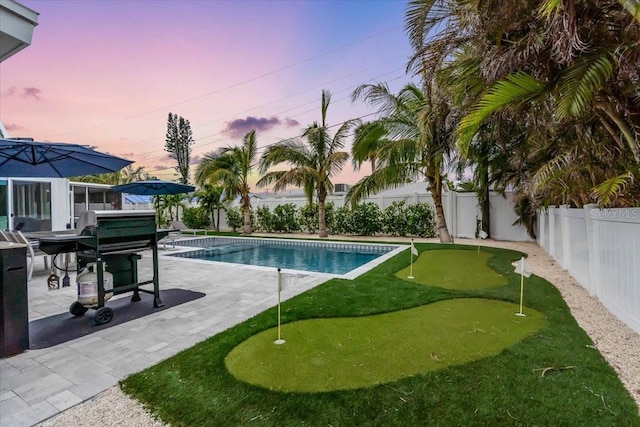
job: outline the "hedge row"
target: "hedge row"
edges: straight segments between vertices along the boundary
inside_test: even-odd
[[[329,234],[365,235],[370,236],[381,234],[404,236],[408,235],[424,237],[435,237],[434,213],[432,207],[425,203],[407,205],[404,201],[394,203],[383,210],[375,203],[368,202],[357,205],[354,209],[346,207],[336,208],[333,203],[327,203],[325,218]],[[272,213],[268,207],[262,206],[252,211],[251,220],[253,231],[289,233],[298,232],[313,234],[318,233],[318,213],[317,204],[312,203],[298,209],[294,204],[284,204],[277,206]],[[235,231],[243,229],[243,216],[240,207],[227,209],[227,225]],[[203,228],[193,226],[183,220],[188,227],[197,228]]]

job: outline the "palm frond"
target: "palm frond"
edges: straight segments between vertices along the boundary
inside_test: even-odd
[[[363,178],[350,188],[345,196],[345,204],[350,204],[354,205],[365,198],[375,194],[383,190],[397,187],[404,184],[408,181],[406,174],[406,169],[400,168],[393,166],[386,166],[375,171],[370,175]]]
[[[632,15],[634,20],[640,22],[640,1],[636,0],[619,0],[619,3]]]
[[[560,100],[557,106],[558,117],[562,119],[571,115],[577,116],[584,112],[587,106],[593,98],[605,85],[613,73],[613,64],[607,50],[600,50],[584,56],[564,72],[558,86],[558,91],[560,94]]]
[[[557,175],[557,173],[571,166],[574,161],[575,153],[574,151],[566,153],[562,153],[546,163],[532,176],[532,188],[534,192],[537,191],[543,187]]]
[[[631,171],[627,171],[626,173],[610,178],[593,188],[591,193],[591,197],[600,207],[610,207],[618,196],[624,193],[626,188],[634,183],[634,176]]]
[[[470,113],[463,117],[456,132],[458,147],[462,154],[465,155],[473,137],[477,132],[481,124],[489,115],[506,106],[517,103],[517,104],[536,98],[546,88],[546,84],[523,72],[519,71],[506,77],[506,79],[496,82],[480,99],[472,109]]]
[[[281,163],[286,162],[298,165],[311,163],[312,154],[306,146],[297,138],[284,140],[270,146],[264,151],[259,163],[259,169],[260,173],[264,173],[270,168]]]
[[[546,0],[539,6],[538,12],[542,17],[547,18],[554,14],[559,12],[559,11],[563,6],[563,0]]]

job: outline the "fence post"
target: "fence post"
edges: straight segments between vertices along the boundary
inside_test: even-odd
[[[600,283],[599,264],[601,261],[598,256],[599,249],[599,245],[596,227],[594,219],[599,205],[593,204],[588,204],[583,207],[585,211],[585,221],[587,237],[588,257],[589,272],[588,273],[588,290],[591,295],[597,296]]]
[[[572,269],[571,230],[570,226],[569,209],[569,205],[561,205],[560,208],[562,236],[562,259],[564,264],[562,267],[571,273]]]
[[[547,212],[548,210],[549,230],[549,245],[548,252],[551,257],[555,259],[556,257],[555,233],[556,231],[555,217],[555,213],[556,207],[548,207]]]
[[[456,238],[458,237],[456,224],[457,218],[457,193],[454,191],[447,191],[447,212],[445,212],[446,221],[447,221],[448,228],[452,237]]]

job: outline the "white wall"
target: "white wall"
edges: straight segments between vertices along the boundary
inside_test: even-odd
[[[51,223],[53,231],[65,230],[67,227],[70,209],[69,188],[68,180],[65,178],[3,178],[8,180],[8,198],[7,202],[9,206],[9,211],[13,212],[13,181],[32,182],[45,182],[50,183],[51,189]]]
[[[585,288],[593,295],[598,297],[609,310],[640,334],[640,208],[614,209],[599,209],[592,204],[580,209],[571,209],[565,206],[540,212],[539,218],[538,243]]]

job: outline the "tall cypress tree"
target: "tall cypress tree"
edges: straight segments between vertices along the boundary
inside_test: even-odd
[[[169,153],[171,157],[177,161],[178,165],[174,168],[180,176],[180,182],[183,184],[189,184],[189,167],[191,151],[191,147],[194,143],[193,136],[189,121],[178,115],[170,112],[168,116],[166,138],[165,150]]]

